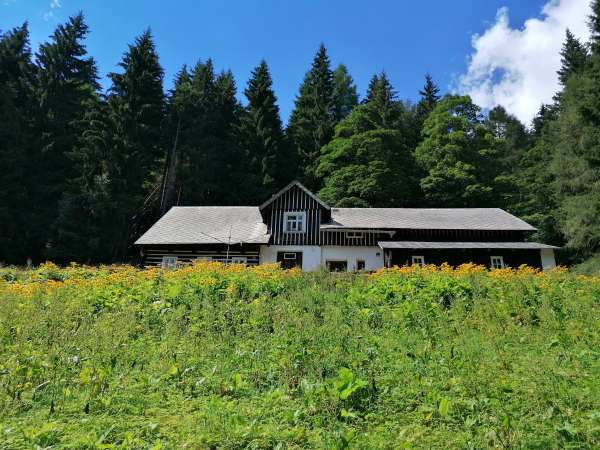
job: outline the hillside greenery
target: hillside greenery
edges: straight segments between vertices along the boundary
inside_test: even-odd
[[[600,444],[600,277],[580,276],[560,269],[544,274],[528,268],[490,271],[476,266],[387,269],[370,275],[304,274],[271,266],[246,267],[201,263],[171,271],[116,266],[60,268],[47,263],[34,270],[0,269],[0,449],[70,449],[289,448],[529,448],[598,448]]]
[[[152,33],[142,30],[132,43],[123,46],[123,56],[114,55],[117,71],[101,75],[85,44],[89,31],[82,13],[69,19],[35,50],[30,47],[28,23],[0,31],[0,263],[25,265],[29,261],[36,265],[48,259],[64,264],[74,261],[87,264],[132,262],[137,257],[132,242],[173,205],[257,205],[295,178],[335,206],[362,207],[477,207],[483,205],[503,208],[531,223],[539,230],[530,238],[565,247],[559,255],[562,263],[577,264],[600,255],[600,44],[600,0],[591,0],[590,42],[583,42],[567,29],[557,75],[561,87],[549,104],[542,105],[532,124],[523,124],[500,106],[485,112],[468,97],[442,92],[428,73],[414,102],[399,98],[388,73],[376,73],[362,96],[345,64],[333,60],[322,43],[302,80],[290,118],[281,118],[268,62],[259,60],[245,87],[239,87],[230,70],[217,70],[213,59],[187,61],[171,82],[166,80]],[[106,74],[106,90],[98,81]]]

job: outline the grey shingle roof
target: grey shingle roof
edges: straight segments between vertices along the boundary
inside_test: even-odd
[[[269,239],[267,232],[267,226],[264,224],[258,207],[173,207],[134,243],[137,245],[186,244],[249,243],[268,243]]]
[[[502,230],[535,231],[534,227],[520,219],[499,208],[363,208],[331,208],[332,222],[321,226],[322,229],[349,228],[404,229],[442,229],[465,230]]]
[[[554,249],[559,248],[550,245],[532,242],[433,242],[411,241],[384,241],[377,244],[384,249]]]

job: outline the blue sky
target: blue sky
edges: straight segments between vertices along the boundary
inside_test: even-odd
[[[362,95],[371,76],[382,69],[387,72],[401,98],[416,99],[426,72],[430,73],[444,91],[455,88],[462,76],[470,70],[469,61],[476,52],[472,44],[473,34],[483,35],[498,22],[498,11],[507,6],[511,27],[518,30],[523,28],[526,20],[536,18],[543,20],[542,8],[546,2],[542,0],[365,1],[353,0],[298,0],[294,1],[258,0],[184,0],[180,1],[136,0],[0,0],[0,29],[8,29],[28,19],[34,48],[49,35],[57,24],[79,11],[83,11],[91,30],[87,44],[89,52],[96,58],[102,76],[114,70],[127,44],[146,28],[151,26],[166,75],[165,87],[169,88],[174,74],[184,63],[191,64],[212,57],[218,69],[232,68],[241,94],[252,68],[264,57],[269,64],[283,117],[287,121],[300,83],[320,42],[325,44],[334,65],[341,62],[347,65]],[[559,0],[565,4],[582,0]],[[495,77],[503,68],[494,67]]]

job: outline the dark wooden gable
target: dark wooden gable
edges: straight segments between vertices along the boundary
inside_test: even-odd
[[[280,191],[260,207],[263,219],[268,226],[268,231],[271,236],[271,245],[320,245],[320,240],[319,225],[330,219],[330,208],[298,182],[293,182]],[[306,231],[301,233],[284,233],[284,212],[306,212]]]

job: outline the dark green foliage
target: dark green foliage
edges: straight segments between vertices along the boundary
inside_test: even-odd
[[[243,204],[248,193],[240,184],[240,175],[246,164],[246,158],[242,149],[239,122],[241,107],[236,98],[236,86],[231,72],[224,72],[215,76],[212,60],[205,63],[199,62],[190,72],[184,67],[178,76],[170,100],[168,146],[172,149],[170,155],[171,161],[176,151],[177,163],[170,170],[176,170],[174,194],[170,199],[166,199],[168,205],[220,205]]]
[[[285,138],[277,104],[277,100],[272,88],[272,81],[267,64],[264,60],[255,68],[244,92],[248,102],[241,120],[241,139],[246,153],[245,157],[248,162],[245,180],[249,185],[253,185],[258,190],[256,198],[249,204],[258,204],[289,182],[294,174],[294,161],[288,144]]]
[[[346,117],[358,103],[358,97],[357,88],[345,65],[340,64],[333,73],[333,119],[335,123],[337,123]]]
[[[51,41],[41,45],[36,58],[37,65],[35,86],[38,102],[35,129],[36,139],[33,143],[35,166],[32,173],[36,181],[32,192],[33,202],[32,209],[33,213],[31,231],[34,241],[31,245],[34,260],[54,255],[57,213],[63,195],[69,186],[69,180],[73,179],[76,175],[72,154],[75,150],[79,135],[82,131],[82,121],[87,109],[96,101],[98,87],[96,66],[94,59],[88,56],[83,42],[88,32],[88,28],[84,21],[83,14],[71,18],[63,25],[59,25],[51,37]]]
[[[521,170],[525,167],[523,160],[525,154],[532,145],[532,139],[525,127],[517,118],[507,113],[503,107],[498,106],[490,110],[483,124],[495,145],[495,157],[489,159],[486,171],[487,182],[493,186],[495,192],[496,206],[510,209],[515,203],[519,202],[523,191],[528,186],[522,185],[523,175]]]
[[[489,205],[493,197],[493,174],[485,170],[494,168],[497,152],[498,141],[487,132],[481,121],[479,108],[473,104],[469,97],[449,96],[442,100],[425,121],[422,133],[423,140],[414,152],[419,164],[427,174],[420,182],[427,202],[433,207],[472,207]]]
[[[321,148],[328,143],[333,135],[334,128],[333,103],[333,74],[330,68],[330,62],[325,47],[321,44],[310,69],[304,79],[295,102],[295,108],[292,113],[288,127],[287,132],[297,152],[299,166],[298,171],[300,180],[310,189],[316,189],[320,186],[321,182],[316,174],[316,169]]]
[[[560,84],[566,86],[568,80],[571,75],[583,73],[588,59],[588,52],[585,46],[567,29],[566,32],[566,37],[561,52],[561,67],[558,72]]]
[[[356,107],[349,116],[337,125],[334,138],[329,144],[323,147],[316,174],[324,180],[324,186],[318,194],[329,204],[340,207],[383,207],[416,205],[418,198],[418,187],[417,170],[404,127],[405,111],[403,105],[395,99],[395,92],[384,73],[372,79],[367,103]]]
[[[427,74],[425,77],[425,84],[423,88],[419,93],[421,97],[417,105],[417,114],[420,120],[424,121],[427,117],[435,108],[441,98],[439,94],[440,90],[438,86],[433,81],[431,75]]]
[[[581,75],[585,70],[589,57],[588,50],[567,28],[566,33],[566,37],[561,50],[561,66],[557,73],[559,78],[559,81],[563,88],[566,86],[569,79],[572,75]],[[554,97],[555,104],[560,107],[562,100],[562,92],[557,92]]]
[[[554,216],[567,241],[568,248],[579,258],[589,257],[600,250],[600,223],[598,219],[600,212],[600,47],[598,43],[600,28],[600,2],[596,0],[592,5],[593,12],[590,22],[592,35],[590,63],[584,63],[583,48],[571,37],[567,36],[567,41],[563,50],[563,69],[569,71],[565,73],[565,87],[560,95],[561,109],[555,120],[549,123],[546,128],[546,147],[552,155],[551,159],[550,172],[553,178],[553,191],[557,206]],[[566,57],[574,52],[577,57]]]
[[[58,231],[61,245],[55,251],[55,257],[65,261],[71,258],[86,261],[123,261],[129,259],[132,251],[131,244],[136,236],[154,219],[156,200],[160,191],[160,169],[164,154],[161,143],[165,106],[162,85],[163,73],[150,32],[146,30],[128,49],[119,65],[123,72],[109,74],[112,83],[105,103],[99,100],[89,104],[88,112],[82,122],[84,126],[72,158],[77,168],[77,176],[71,176],[71,184],[61,205]]]
[[[0,249],[0,260],[24,264],[28,256],[34,256],[30,252],[32,242],[27,230],[31,212],[31,192],[33,180],[29,173],[31,162],[33,128],[32,114],[34,110],[33,80],[34,72],[29,45],[29,36],[27,23],[0,36]]]

